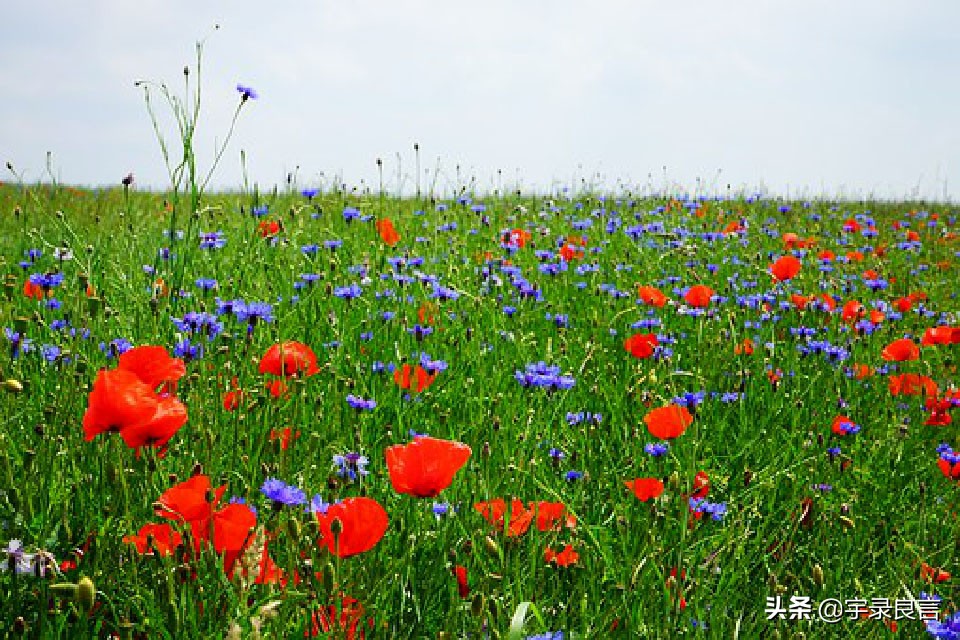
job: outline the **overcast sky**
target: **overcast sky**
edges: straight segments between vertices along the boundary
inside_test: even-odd
[[[421,183],[426,189],[439,165],[438,188],[447,188],[474,175],[480,188],[515,187],[547,189],[590,181],[660,188],[667,181],[718,192],[764,185],[769,191],[798,197],[840,193],[852,197],[960,197],[960,35],[960,3],[955,0],[671,0],[486,0],[477,3],[454,0],[325,0],[277,2],[238,0],[4,0],[0,15],[0,159],[10,161],[27,180],[44,179],[49,150],[56,179],[73,184],[115,184],[131,170],[140,185],[164,187],[167,176],[136,79],[166,82],[180,91],[183,65],[194,62],[194,42],[204,38],[203,109],[197,140],[202,168],[206,168],[239,100],[237,82],[256,88],[260,98],[244,105],[233,140],[213,180],[213,186],[239,188],[243,183],[239,151],[246,151],[248,180],[268,189],[296,169],[299,187],[327,184],[338,174],[349,184],[377,185],[376,158],[383,158],[386,187],[411,193],[415,185],[414,142],[421,148]]]

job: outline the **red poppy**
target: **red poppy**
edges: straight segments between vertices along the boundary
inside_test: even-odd
[[[504,234],[501,239],[504,244],[513,245],[517,246],[519,248],[523,248],[530,239],[531,235],[529,232],[519,228],[516,228]]]
[[[201,473],[172,487],[163,493],[154,505],[156,515],[177,522],[190,524],[195,548],[199,549],[200,542],[210,539],[210,520],[213,516],[214,508],[219,502],[226,490],[226,485],[213,490],[209,477]]]
[[[857,220],[851,218],[846,220],[843,224],[843,231],[848,232],[857,232],[861,230],[861,226]]]
[[[280,398],[288,391],[289,387],[283,379],[276,379],[266,383],[265,386],[273,398]]]
[[[638,478],[624,483],[634,494],[640,501],[646,502],[652,499],[655,499],[664,493],[665,487],[662,481],[656,478]]]
[[[429,374],[422,366],[417,365],[413,368],[408,364],[404,364],[403,367],[394,371],[394,382],[403,389],[411,390],[420,393],[426,389],[433,383],[436,378],[437,374]],[[411,370],[413,373],[413,378],[411,381]]]
[[[45,293],[42,287],[33,283],[28,279],[24,282],[23,295],[29,298],[39,300],[43,300]]]
[[[936,397],[938,394],[938,386],[931,378],[921,375],[909,373],[888,377],[888,388],[892,396],[903,395],[919,395],[924,394],[929,397]]]
[[[850,300],[844,304],[841,313],[841,320],[846,323],[851,323],[863,318],[866,313],[866,309],[858,300]]]
[[[845,416],[839,415],[841,416],[836,416],[832,423],[831,428],[832,433],[841,437],[850,433],[850,429],[856,426],[853,420]]]
[[[554,563],[559,567],[567,567],[576,564],[579,559],[579,555],[574,549],[571,544],[567,543],[561,552],[556,552],[548,546],[545,550],[544,557],[546,563]]]
[[[919,359],[920,353],[919,347],[911,339],[903,338],[894,341],[885,347],[881,353],[881,357],[887,361],[895,361],[899,362],[906,361],[910,361]]]
[[[677,405],[670,405],[654,409],[646,414],[643,419],[650,433],[655,437],[662,440],[672,439],[682,435],[692,422],[693,418],[687,408]]]
[[[573,514],[567,513],[566,506],[561,502],[551,502],[542,501],[530,503],[530,507],[535,515],[536,526],[541,532],[562,530],[563,526],[572,529],[576,527],[576,518]]]
[[[714,294],[714,290],[705,285],[693,285],[687,292],[684,297],[685,301],[691,306],[697,308],[705,308],[709,305]]]
[[[177,381],[186,374],[185,363],[180,359],[170,357],[165,348],[160,346],[141,346],[130,349],[119,356],[118,369],[129,371],[136,375],[154,391],[163,383],[174,389]]]
[[[118,432],[127,427],[142,424],[149,421],[156,414],[159,401],[155,392],[134,373],[120,369],[113,370],[100,370],[97,374],[93,387],[88,397],[88,406],[82,421],[86,441],[93,440],[98,434],[106,432]]]
[[[308,346],[302,343],[293,341],[288,341],[275,344],[268,349],[262,358],[259,365],[259,373],[264,374],[268,373],[278,376],[293,376],[301,372],[307,376],[311,376],[319,372],[316,355]]]
[[[232,576],[235,564],[251,540],[253,530],[256,526],[256,514],[245,504],[236,503],[227,505],[213,514],[213,542],[214,550],[218,553],[224,554],[224,568],[228,578]]]
[[[792,255],[787,255],[781,257],[769,266],[771,274],[776,281],[787,281],[797,276],[801,269],[802,265],[801,261]]]
[[[942,473],[948,478],[955,480],[960,480],[960,462],[952,463],[942,458],[938,458],[938,466]]]
[[[926,426],[946,426],[952,424],[952,417],[948,411],[953,408],[953,403],[946,399],[927,398],[926,403],[926,409],[931,413],[923,424]]]
[[[754,345],[753,341],[749,338],[745,338],[742,342],[734,346],[734,355],[752,355],[754,352]]]
[[[645,304],[660,308],[664,306],[668,300],[668,299],[657,287],[645,285],[638,288],[638,294],[641,301]]]
[[[826,293],[822,293],[819,297],[825,307],[827,311],[832,313],[836,309],[837,301],[832,296]]]
[[[392,486],[396,492],[421,497],[434,497],[450,485],[455,475],[471,456],[471,448],[463,443],[423,436],[415,438],[411,443],[404,445],[395,445],[386,449],[385,456]]]
[[[949,581],[952,577],[950,573],[942,569],[931,566],[925,562],[921,562],[920,575],[920,579],[926,582],[941,583]]]
[[[631,336],[624,341],[624,349],[634,357],[640,359],[645,359],[651,357],[654,353],[655,349],[659,343],[656,334],[642,334],[638,333]]]
[[[311,614],[311,627],[304,632],[304,637],[316,637],[323,633],[327,638],[332,632],[336,637],[348,640],[363,640],[366,636],[366,631],[362,626],[363,618],[365,611],[360,602],[350,596],[343,596],[340,605],[329,605],[321,608]],[[374,622],[371,617],[367,619],[367,627],[373,630]],[[339,630],[339,634],[334,633]]]
[[[823,249],[818,254],[818,259],[824,262],[831,262],[836,259],[836,255],[832,250]]]
[[[742,223],[738,220],[733,220],[726,225],[720,233],[726,236],[730,234],[737,233],[741,232],[746,230]]]
[[[227,411],[234,411],[239,407],[244,395],[242,390],[238,389],[234,389],[226,392],[223,397],[223,408]]]
[[[182,535],[166,523],[150,523],[141,527],[137,534],[125,536],[122,542],[135,545],[138,553],[142,555],[152,555],[156,552],[159,556],[169,556],[173,554],[174,550],[182,544]]]
[[[960,328],[945,326],[938,326],[936,327],[927,328],[921,340],[921,345],[926,346],[952,344],[960,343]]]
[[[149,420],[128,426],[120,430],[120,435],[129,448],[137,449],[146,446],[151,446],[163,449],[168,442],[187,421],[188,417],[186,408],[176,397],[168,396],[160,399],[156,406],[156,412]]]
[[[582,259],[585,255],[584,251],[569,244],[564,244],[559,251],[560,259],[566,262],[569,262],[576,259]]]
[[[323,512],[315,512],[321,535],[318,544],[337,557],[345,558],[365,552],[373,548],[384,536],[389,524],[387,513],[377,501],[366,497],[346,498],[330,506]]]
[[[467,568],[462,565],[456,565],[453,569],[453,573],[457,583],[458,593],[461,598],[468,598],[470,594],[470,590],[467,578]]]
[[[860,363],[857,363],[853,365],[852,369],[855,380],[861,380],[872,376],[876,372],[873,368],[868,365]]]
[[[852,262],[862,262],[865,258],[863,252],[859,251],[850,251],[845,254],[847,259]]]
[[[898,312],[904,313],[909,312],[913,304],[913,300],[908,296],[906,297],[902,297],[894,301],[893,305]]]
[[[709,477],[705,471],[699,471],[695,476],[690,497],[697,498],[706,498],[710,490]]]
[[[281,430],[271,429],[270,434],[270,440],[275,441],[279,440],[281,450],[285,451],[289,449],[291,441],[300,437],[300,431],[293,432],[292,427],[287,427]]]
[[[801,311],[805,310],[806,306],[815,299],[813,296],[807,296],[796,294],[791,294],[790,297],[791,302],[797,310]]]
[[[505,502],[501,497],[493,500],[478,503],[473,506],[481,515],[499,530],[503,530],[506,524],[506,535],[510,537],[522,536],[529,528],[533,520],[534,514],[532,510],[526,509],[522,501],[516,498],[511,499],[511,504],[508,525],[505,521],[507,514]]]
[[[265,220],[258,223],[258,231],[263,238],[266,238],[276,236],[281,231],[281,226],[278,221],[270,220]]]
[[[393,248],[399,241],[401,239],[392,222],[389,218],[383,218],[375,222],[377,231],[384,243]]]

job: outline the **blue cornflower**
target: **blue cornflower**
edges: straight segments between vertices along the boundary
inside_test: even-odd
[[[353,408],[359,411],[372,411],[377,405],[376,401],[372,399],[366,399],[350,394],[346,399],[348,404]]]
[[[353,283],[348,286],[338,287],[334,289],[333,295],[346,300],[350,300],[361,296],[363,292],[362,288],[357,283]]]
[[[648,454],[654,457],[660,457],[665,455],[669,449],[669,444],[665,442],[659,442],[657,443],[650,443],[645,445],[644,450]]]
[[[325,514],[331,505],[323,500],[320,494],[315,494],[305,508],[305,513],[318,513]]]
[[[224,247],[226,243],[226,238],[224,232],[218,230],[215,232],[203,232],[199,234],[200,246],[201,249],[220,249]]]
[[[108,358],[118,357],[125,352],[133,348],[133,345],[130,341],[123,338],[117,338],[108,343],[99,343],[99,349],[106,354]]]
[[[313,188],[311,189],[305,189],[301,191],[301,195],[309,200],[311,200],[318,195],[319,189]]]
[[[575,470],[571,470],[566,472],[564,476],[565,480],[569,482],[573,482],[582,479],[584,475],[584,473],[580,471]]]
[[[210,291],[214,289],[218,286],[217,280],[210,278],[199,278],[195,281],[195,285],[199,288],[204,291]]]
[[[369,459],[365,456],[351,452],[344,455],[333,455],[333,464],[337,467],[336,472],[338,476],[347,478],[351,481],[356,480],[358,476],[364,476],[370,474],[366,467],[369,463]]]
[[[289,485],[278,479],[274,478],[267,478],[261,487],[260,491],[277,506],[285,505],[289,506],[305,504],[307,500],[306,495],[304,491],[292,485]]]
[[[941,621],[933,620],[926,621],[926,629],[927,633],[936,638],[943,640],[960,640],[960,610],[952,615],[949,615]]]
[[[251,99],[256,99],[259,97],[256,91],[251,87],[240,84],[236,84],[236,88],[240,95],[241,102],[245,102]]]

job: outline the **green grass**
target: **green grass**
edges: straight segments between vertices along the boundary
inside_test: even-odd
[[[952,207],[911,203],[790,203],[762,199],[709,202],[707,215],[624,193],[556,198],[556,209],[534,196],[480,197],[485,214],[450,199],[444,212],[432,202],[326,192],[309,201],[295,193],[205,194],[199,214],[175,194],[8,184],[0,187],[0,269],[5,275],[0,323],[31,338],[34,350],[0,358],[7,393],[0,394],[0,545],[14,538],[63,560],[90,541],[76,569],[45,577],[0,572],[0,635],[14,638],[21,618],[30,637],[224,637],[234,624],[249,638],[257,617],[264,638],[301,637],[312,612],[346,594],[363,604],[368,637],[509,637],[556,630],[578,637],[735,637],[882,638],[892,634],[881,621],[766,621],[766,597],[913,599],[922,590],[943,596],[942,612],[952,611],[955,579],[933,586],[920,579],[921,561],[957,574],[957,486],[936,468],[938,443],[959,444],[954,426],[927,426],[920,398],[891,398],[884,374],[858,381],[844,373],[855,362],[881,367],[881,348],[898,337],[956,321],[956,242],[943,237],[957,215]],[[81,423],[96,370],[117,365],[98,345],[118,338],[170,348],[181,340],[170,317],[217,308],[215,298],[271,302],[275,320],[252,328],[225,314],[224,332],[188,365],[177,391],[190,416],[162,459],[149,449],[139,458],[113,433],[85,443]],[[304,579],[284,587],[228,578],[212,552],[195,559],[143,557],[121,539],[157,519],[151,505],[170,486],[189,477],[196,467],[259,509],[258,525],[277,533],[269,551],[281,569]],[[366,494],[389,512],[390,528],[374,550],[339,561],[317,547],[315,525],[298,509],[275,511],[258,490],[273,475],[329,500]],[[459,507],[455,515],[437,519],[428,500],[394,493],[384,463],[384,448],[409,441],[409,429],[467,443],[474,456],[437,499]],[[764,311],[738,306],[736,295],[771,294],[775,308],[791,292],[818,293],[823,289],[841,300],[886,301],[923,289],[929,310],[954,314],[949,322],[908,312],[868,335],[851,332],[834,313],[787,310],[751,329]],[[472,507],[481,500],[563,501],[578,520],[574,532],[529,531],[517,540],[498,534]],[[256,364],[269,346],[281,340],[300,340],[317,352],[321,373],[292,383],[288,398],[273,399]],[[644,413],[686,392],[707,391],[690,427],[660,459],[645,454]],[[637,304],[636,286],[673,278],[662,291],[703,282],[729,298],[708,319]],[[388,373],[372,373],[373,362],[415,363],[421,350],[449,364],[428,390],[408,401]],[[785,231],[819,238],[797,279],[775,288],[766,271],[770,252],[781,255]],[[901,363],[898,370],[928,374],[945,390],[956,380],[956,344],[922,349],[921,361]],[[536,249],[556,250],[557,237],[588,235],[587,255],[556,276],[539,273]],[[577,378],[573,389],[552,393],[520,387],[513,373],[540,359]],[[419,270],[462,294],[437,306],[435,331],[420,342],[408,331],[433,289],[414,275]],[[725,518],[691,523],[685,497],[698,470],[710,476],[710,500],[728,504]],[[623,350],[622,340],[639,330],[677,338],[668,360],[634,360]],[[847,347],[850,358],[838,366],[822,355],[801,356],[789,327],[818,327],[816,338]],[[27,273],[62,272],[55,310],[21,293]],[[815,252],[882,245],[888,254],[818,272]],[[55,583],[76,583],[82,575],[94,580],[98,606],[88,614],[50,590]],[[370,457],[370,475],[352,484],[336,476],[331,456],[350,450]],[[402,239],[393,250],[380,242],[372,222],[344,221],[344,206],[393,220]],[[506,257],[542,290],[543,301],[519,300],[496,259]],[[663,497],[643,504],[624,487],[624,480],[652,476],[667,480]],[[544,563],[544,548],[574,542],[580,561],[562,569]],[[404,286],[379,276],[394,273],[387,256],[422,257],[423,265],[402,269],[416,280]],[[860,213],[876,219],[877,239],[841,233],[842,223]],[[498,235],[508,228],[528,228],[533,242],[508,257]],[[900,250],[896,220],[910,220],[924,241],[918,250]],[[370,281],[356,301],[340,300],[331,289],[362,281],[356,267],[367,264]],[[712,242],[700,238],[742,215],[749,231]],[[221,403],[232,377],[246,393],[241,410],[227,413]],[[829,426],[842,413],[861,425],[861,432],[838,439]],[[348,393],[377,400],[376,410],[359,415],[345,403]],[[460,599],[450,567],[467,566],[471,595]],[[224,249],[200,250],[199,232],[224,231]],[[858,276],[872,267],[891,283],[874,294]],[[276,244],[256,232],[262,219],[283,219]],[[665,232],[630,238],[623,228],[662,221]],[[286,426],[301,433],[284,452],[269,435]],[[602,422],[569,425],[565,415],[582,411],[602,414]],[[154,296],[156,277],[190,296]],[[936,229],[907,214],[916,208],[940,215]],[[900,621],[900,637],[923,637],[920,622]],[[735,356],[732,347],[747,337],[757,342],[755,354]],[[193,283],[198,278],[216,278],[218,291],[203,294]],[[58,345],[63,353],[52,363],[43,358],[41,345]],[[27,270],[17,265],[31,248],[44,252]],[[631,324],[654,316],[663,324],[653,329],[631,329]],[[710,392],[743,392],[734,403],[708,397]],[[485,286],[481,272],[486,264],[503,286]],[[293,288],[306,272],[322,276],[316,284]],[[72,260],[56,260],[55,247],[70,248]],[[589,218],[594,226],[577,232],[571,222]],[[623,220],[614,234],[603,228],[611,217]],[[767,378],[770,368],[784,371],[777,386]],[[77,336],[51,326],[67,319]],[[545,317],[568,314],[566,329]],[[685,580],[669,579],[671,567],[685,570]],[[598,263],[597,272],[576,273],[584,263]],[[325,240],[343,240],[335,252],[322,247]],[[570,469],[585,473],[577,482],[564,479]],[[249,214],[262,205],[270,209],[261,220]],[[177,205],[176,215],[164,211],[164,197]],[[185,232],[181,241],[164,235],[171,228]],[[558,462],[547,454],[552,446],[565,452]],[[692,235],[671,244],[676,228]],[[601,284],[629,294],[612,297]],[[319,243],[315,257],[300,249]]]

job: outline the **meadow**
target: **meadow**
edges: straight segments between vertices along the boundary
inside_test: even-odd
[[[0,185],[0,267],[3,273],[0,413],[0,636],[12,638],[592,638],[621,637],[814,638],[959,637],[954,613],[960,447],[952,421],[957,405],[957,209],[951,205],[913,202],[788,201],[762,195],[699,196],[685,192],[598,191],[577,185],[548,194],[472,192],[467,184],[444,196],[395,197],[383,191],[294,184],[269,191],[139,190],[132,178],[114,188],[90,189],[15,181]],[[820,603],[835,598],[843,607],[842,621],[820,620]]]

